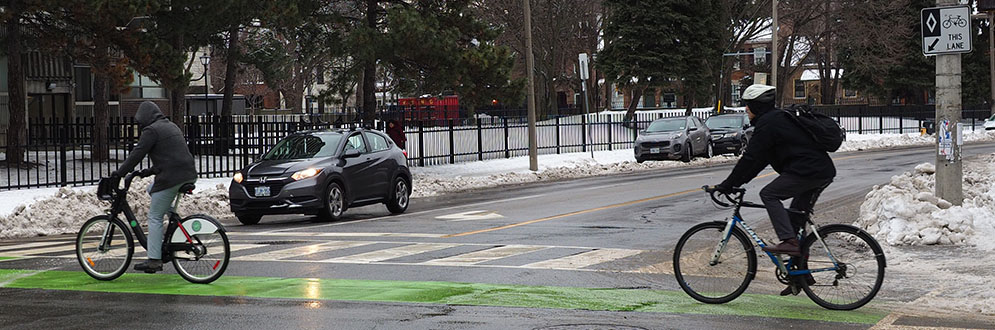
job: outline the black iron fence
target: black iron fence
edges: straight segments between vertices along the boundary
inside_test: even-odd
[[[396,120],[405,130],[408,158],[410,166],[427,166],[522,156],[528,153],[528,124],[523,110],[481,109],[472,116],[464,110],[456,114],[441,115],[436,110],[427,113],[409,109],[388,109],[378,112],[376,120],[363,123],[346,122],[335,115],[263,115],[223,117],[217,116],[192,116],[186,118],[184,129],[201,178],[227,177],[246,166],[288,134],[296,131],[360,126],[383,129],[387,120]],[[26,162],[18,167],[4,161],[0,171],[0,189],[18,189],[38,187],[91,185],[117,168],[130,152],[140,135],[139,125],[132,118],[111,118],[104,152],[93,142],[94,118],[34,118],[29,121],[25,158]],[[631,149],[639,130],[658,118],[684,116],[684,110],[656,110],[638,112],[632,122],[624,122],[624,111],[615,111],[584,114],[562,109],[559,113],[542,116],[536,125],[539,154],[546,154]],[[816,110],[838,119],[848,133],[913,133],[930,124],[935,115],[931,107],[892,107],[837,106],[833,107],[817,107]],[[989,114],[987,110],[963,110],[964,124],[978,130]],[[712,114],[712,109],[695,109],[694,115],[704,119]],[[151,166],[146,160],[139,167]],[[7,147],[0,147],[6,157]]]

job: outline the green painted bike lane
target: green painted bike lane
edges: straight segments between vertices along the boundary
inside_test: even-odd
[[[868,306],[855,311],[834,311],[823,309],[805,298],[754,294],[745,294],[733,302],[720,305],[701,304],[679,291],[636,289],[610,289],[546,286],[535,286],[448,282],[361,280],[317,278],[290,278],[225,276],[212,284],[204,285],[192,284],[173,274],[150,274],[128,273],[113,281],[98,281],[81,272],[0,269],[0,283],[3,288],[35,289],[123,293],[268,298],[439,304],[508,307],[567,309],[601,311],[624,311],[765,317],[867,324],[875,324],[888,313]]]

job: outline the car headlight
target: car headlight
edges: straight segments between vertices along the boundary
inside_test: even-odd
[[[733,132],[735,133],[727,133],[723,135],[723,138],[734,138],[738,136],[740,134],[737,132]]]
[[[301,180],[312,177],[316,176],[321,171],[320,169],[312,168],[307,168],[309,169],[302,170],[297,172],[292,175],[293,180]]]
[[[235,182],[240,184],[244,179],[243,174],[240,172],[236,172],[233,177],[233,179]]]

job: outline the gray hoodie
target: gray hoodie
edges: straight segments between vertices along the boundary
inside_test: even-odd
[[[196,180],[197,175],[193,158],[187,147],[185,139],[182,132],[177,125],[168,120],[155,103],[147,101],[141,104],[135,117],[142,130],[138,143],[126,159],[114,174],[122,177],[131,171],[148,154],[156,174],[151,192],[157,192],[187,182]]]

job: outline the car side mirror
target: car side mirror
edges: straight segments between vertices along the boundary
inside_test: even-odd
[[[348,149],[343,153],[343,158],[347,159],[350,158],[356,158],[360,156],[361,154],[360,150],[354,149]]]
[[[744,124],[743,127],[743,129],[747,129],[751,127],[751,125],[749,124]]]

